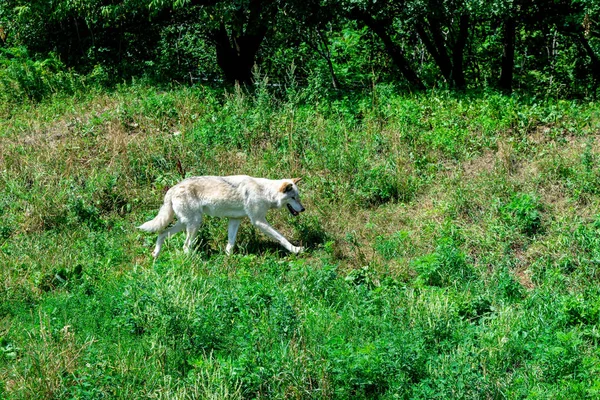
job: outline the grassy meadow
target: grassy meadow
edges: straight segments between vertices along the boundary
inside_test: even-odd
[[[260,81],[254,93],[174,86],[160,89],[140,84],[126,85],[111,91],[82,91],[75,95],[54,95],[38,103],[0,104],[0,399],[189,399],[193,398],[434,399],[596,398],[600,396],[600,103],[511,96],[496,93],[456,94],[432,91],[414,95],[397,93],[391,86],[378,86],[371,92],[333,96],[292,85],[282,94]],[[134,229],[156,214],[166,190],[185,176],[243,174],[273,178],[302,177],[301,194],[307,211],[295,219],[284,210],[270,212],[268,220],[295,244],[307,246],[307,253],[292,256],[246,222],[241,225],[235,255],[225,256],[227,221],[207,218],[193,255],[182,254],[183,233],[167,241],[156,263],[150,255],[156,237]]]

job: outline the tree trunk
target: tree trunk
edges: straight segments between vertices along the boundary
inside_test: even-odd
[[[468,35],[469,21],[469,17],[466,13],[460,16],[459,27],[459,33],[454,46],[452,54],[453,55],[452,62],[452,77],[455,87],[459,89],[464,89],[466,86],[466,82],[464,74],[464,50],[466,46]]]
[[[600,82],[600,59],[591,46],[586,36],[593,33],[591,32],[587,32],[584,26],[577,24],[570,23],[557,27],[562,34],[571,37],[577,45],[579,43],[578,51],[584,56],[589,56],[591,63],[591,73],[596,85]],[[597,34],[591,36],[598,36]]]
[[[337,90],[340,86],[334,70],[333,64],[331,60],[331,53],[329,49],[328,40],[321,32],[319,28],[317,27],[316,31],[322,46],[323,46],[323,51],[318,50],[320,55],[326,60],[330,74],[331,75],[333,88]],[[319,46],[317,45],[317,50]]]
[[[219,29],[213,32],[213,39],[215,43],[217,58],[217,63],[222,70],[227,81],[231,83],[250,83],[252,80],[252,70],[256,61],[256,56],[261,44],[267,33],[269,24],[275,16],[271,6],[266,11],[261,0],[252,0],[249,5],[249,11],[246,23],[245,30],[242,22],[237,26],[232,27],[232,32],[230,37],[224,22],[221,22]],[[243,19],[246,13],[241,9],[239,21]]]
[[[388,26],[379,21],[377,21],[370,15],[355,9],[352,13],[353,18],[360,20],[370,28],[382,41],[387,52],[396,66],[409,83],[418,89],[424,89],[425,87],[421,80],[411,67],[402,50],[392,39],[388,32]]]
[[[430,53],[441,72],[444,78],[450,87],[461,89],[466,88],[466,82],[464,74],[464,51],[467,43],[470,18],[467,13],[460,15],[458,35],[453,45],[446,40],[439,20],[431,15],[426,22],[422,17],[415,25],[415,28],[426,49]],[[451,51],[452,57],[449,56],[449,50]]]
[[[422,19],[416,23],[415,28],[425,47],[431,55],[439,68],[444,78],[451,87],[452,85],[452,67],[450,59],[446,52],[441,33],[436,30],[433,26],[429,25]],[[434,38],[434,42],[429,36],[426,29],[427,26],[431,32]]]
[[[591,70],[593,78],[596,83],[600,82],[600,60],[590,45],[583,32],[577,32],[576,37],[577,40],[581,45],[590,59],[592,64],[592,68]]]
[[[499,84],[500,89],[508,93],[512,93],[514,64],[515,48],[516,22],[514,18],[510,17],[504,21],[503,28],[503,54],[501,62],[501,70]]]

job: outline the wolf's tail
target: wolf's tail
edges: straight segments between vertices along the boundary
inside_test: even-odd
[[[149,232],[158,232],[164,230],[174,218],[174,213],[171,198],[172,196],[170,192],[167,192],[164,202],[155,218],[145,223],[138,227],[138,229]]]

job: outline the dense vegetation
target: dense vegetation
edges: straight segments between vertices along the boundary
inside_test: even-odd
[[[509,92],[514,89],[572,96],[595,96],[600,78],[600,0],[411,0],[390,2],[366,0],[242,0],[234,1],[212,0],[0,0],[0,60],[21,59],[27,55],[35,61],[47,60],[53,67],[58,62],[101,81],[119,82],[141,76],[181,82],[251,81],[254,66],[274,82],[283,83],[291,65],[296,65],[295,77],[300,82],[317,78],[339,89],[371,86],[376,82],[393,82],[414,90],[436,87],[465,88],[493,87]]]
[[[0,0],[0,399],[260,398],[442,398],[600,398],[600,106],[597,102],[598,1],[397,2],[333,1],[316,2],[155,0],[93,1],[70,0],[44,1]],[[302,176],[301,190],[307,211],[297,218],[273,210],[268,219],[293,242],[308,247],[306,254],[290,255],[246,222],[241,225],[236,254],[225,257],[226,221],[207,218],[194,254],[182,254],[183,234],[168,240],[157,262],[150,255],[155,238],[134,228],[155,215],[166,189],[184,177],[204,174],[246,174],[273,178]]]

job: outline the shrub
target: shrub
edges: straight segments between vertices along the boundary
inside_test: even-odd
[[[532,236],[542,231],[542,211],[543,207],[538,198],[532,195],[520,193],[513,196],[511,200],[502,210],[505,221],[522,233],[528,236]]]
[[[418,279],[425,284],[433,286],[440,286],[442,287],[454,285],[473,279],[475,274],[472,266],[467,261],[467,256],[459,247],[456,239],[451,236],[442,236],[438,241],[435,251],[430,254],[416,258],[412,262],[412,266],[419,275]]]
[[[82,78],[75,74],[68,71],[63,63],[51,52],[47,59],[39,60],[32,59],[24,47],[15,48],[0,48],[0,98],[6,102],[11,103],[26,98],[35,101],[39,101],[51,94],[58,93],[72,94],[77,88],[82,87]]]
[[[386,163],[388,164],[376,166],[371,168],[365,165],[354,178],[353,184],[357,200],[366,206],[375,206],[397,200],[407,202],[411,200],[417,192],[418,182],[416,178],[411,175],[406,175],[402,173],[405,171],[399,171],[394,163]]]

